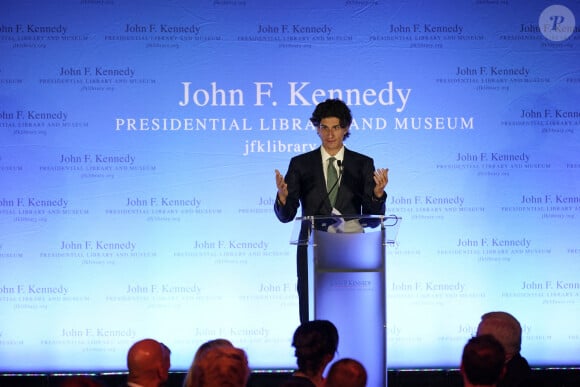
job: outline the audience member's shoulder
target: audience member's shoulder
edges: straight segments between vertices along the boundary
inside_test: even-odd
[[[64,377],[58,386],[61,387],[106,387],[106,384],[101,380],[91,376],[85,375],[75,375],[69,376]]]

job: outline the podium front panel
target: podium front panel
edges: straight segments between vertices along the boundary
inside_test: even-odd
[[[368,371],[368,386],[386,386],[386,339],[385,316],[385,302],[383,298],[384,278],[382,272],[317,272],[315,280],[316,285],[315,298],[315,318],[332,321],[336,325],[339,332],[339,344],[337,358],[349,357],[360,361]]]
[[[386,294],[384,232],[356,233],[330,233],[316,230],[313,234],[313,242],[309,263],[313,277],[313,290],[310,300],[315,319],[329,320],[335,324],[339,332],[338,358],[348,357],[361,361],[368,371],[368,386],[387,386],[386,343]]]
[[[384,264],[384,248],[383,244],[384,236],[384,230],[375,232],[361,233],[333,233],[317,231],[313,233],[314,245],[314,257],[316,270],[383,270]]]

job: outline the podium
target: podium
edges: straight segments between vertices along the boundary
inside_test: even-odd
[[[395,216],[366,215],[354,217],[316,216],[296,218],[291,243],[299,246],[306,247],[308,251],[309,306],[311,319],[328,320],[335,324],[339,333],[339,345],[335,360],[348,357],[360,361],[366,368],[368,375],[368,386],[387,386],[386,343],[387,339],[386,304],[386,245],[394,243],[402,219]]]

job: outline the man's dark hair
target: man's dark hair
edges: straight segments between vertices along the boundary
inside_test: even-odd
[[[352,116],[350,108],[341,100],[337,99],[327,99],[327,100],[318,104],[315,109],[310,119],[311,123],[316,127],[319,127],[320,123],[324,118],[335,117],[339,119],[340,125],[343,128],[348,128],[352,122]],[[348,138],[351,132],[346,132],[344,138]]]
[[[503,347],[500,342],[491,335],[482,335],[471,338],[464,347],[462,358],[462,364],[465,375],[470,383],[477,385],[494,385],[500,380],[504,366],[505,358],[505,352]]]
[[[337,349],[339,337],[337,329],[335,325],[329,321],[325,320],[313,320],[301,324],[295,331],[292,344],[295,348],[295,355],[297,359],[298,368],[304,373],[309,374],[315,372],[322,366],[323,360],[326,355],[334,355]]]

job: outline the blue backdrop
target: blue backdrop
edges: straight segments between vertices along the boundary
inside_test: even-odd
[[[373,156],[377,167],[389,167],[387,213],[403,217],[396,244],[388,247],[387,282],[388,368],[458,367],[462,347],[475,330],[481,314],[491,310],[508,310],[520,320],[524,330],[522,353],[535,366],[578,365],[580,342],[580,239],[580,157],[580,36],[575,18],[580,11],[579,1],[472,0],[439,2],[368,0],[282,2],[245,0],[185,1],[70,0],[58,1],[2,1],[0,11],[0,371],[124,370],[126,349],[137,339],[154,336],[172,348],[172,369],[187,369],[197,346],[209,338],[225,337],[247,350],[253,368],[289,368],[295,365],[290,339],[298,323],[294,246],[289,245],[292,224],[279,224],[272,211],[275,194],[274,168],[285,172],[291,157],[320,145],[308,118],[318,102],[338,97],[350,104],[355,120],[346,147]]]

